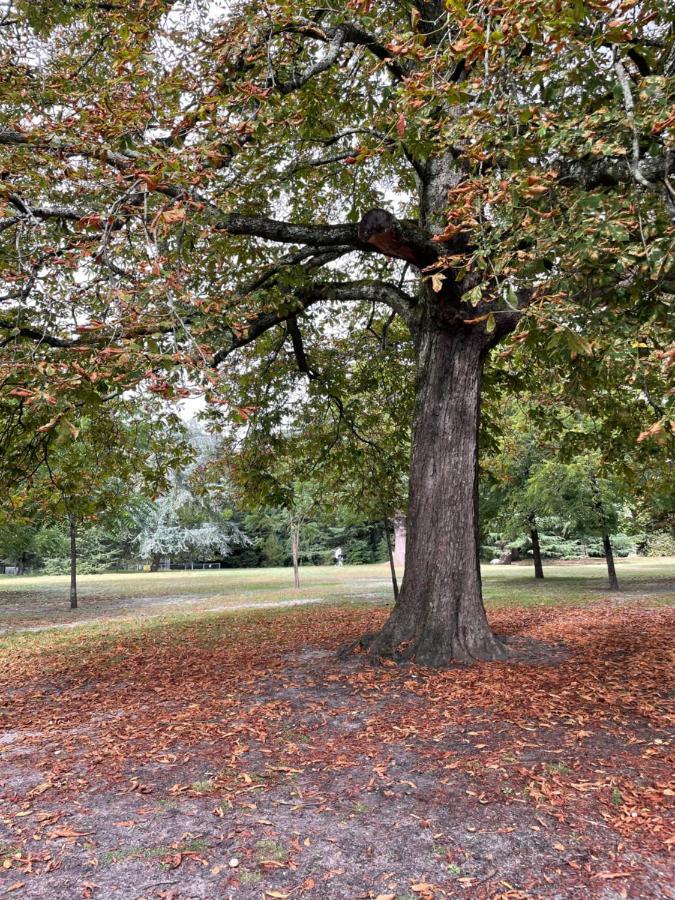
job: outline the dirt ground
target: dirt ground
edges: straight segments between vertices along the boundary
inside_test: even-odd
[[[310,607],[256,614],[202,616],[188,623],[111,624],[110,630],[21,636],[0,664],[0,897],[189,900],[193,898],[391,898],[672,898],[675,894],[667,855],[673,841],[668,699],[672,697],[672,609],[597,603],[591,608],[500,609],[491,614],[497,630],[515,642],[542,641],[555,650],[544,663],[514,661],[432,671],[409,666],[369,666],[360,655],[338,663],[334,650],[384,618],[386,610]]]

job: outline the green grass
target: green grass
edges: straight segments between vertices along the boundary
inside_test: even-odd
[[[63,576],[20,577],[0,576],[0,647],[10,644],[16,648],[39,642],[39,633],[11,634],[16,629],[62,626],[49,634],[49,645],[62,647],[65,653],[73,644],[71,627],[76,631],[85,624],[91,636],[110,641],[127,631],[137,632],[142,618],[149,635],[155,626],[203,621],[209,623],[235,621],[241,616],[286,614],[288,610],[275,604],[299,601],[337,605],[379,605],[392,603],[391,582],[387,565],[303,568],[301,589],[293,590],[291,569],[208,570],[187,572],[111,574],[80,578],[80,609],[71,611],[68,604],[68,579]],[[534,580],[531,566],[523,565],[482,567],[486,606],[581,605],[607,597],[606,570],[602,560],[580,563],[546,565],[544,581]],[[675,600],[675,559],[633,558],[616,562],[623,590],[621,598],[657,605]],[[218,640],[221,635],[217,627],[206,634],[205,639]],[[222,616],[229,609],[231,616]]]
[[[43,576],[13,577],[0,575],[0,628],[40,626],[46,624],[69,624],[102,617],[151,616],[157,613],[269,604],[299,600],[351,602],[373,599],[384,601],[391,596],[391,586],[386,566],[359,566],[355,567],[308,567],[302,570],[302,587],[296,591],[292,585],[292,570],[286,568],[115,574],[81,576],[78,582],[79,608],[71,612],[68,601],[69,579],[65,576]]]
[[[264,600],[266,594],[274,594],[270,599],[277,599],[280,593],[293,598],[299,594],[292,587],[292,570],[288,568],[258,568],[184,571],[145,573],[120,573],[79,576],[80,597],[96,596],[102,598],[143,598],[199,597]],[[300,596],[306,591],[344,592],[351,594],[370,589],[384,591],[389,588],[388,564],[361,566],[302,566]],[[7,597],[38,593],[47,597],[68,597],[69,576],[0,576],[0,596]],[[555,582],[600,583],[607,577],[602,559],[570,563],[545,563],[546,580]],[[617,560],[618,572],[630,581],[675,575],[675,558],[634,558]],[[487,588],[512,586],[524,583],[535,584],[530,564],[517,564],[510,566],[482,566],[482,575]]]
[[[214,791],[215,787],[214,782],[212,778],[207,779],[194,781],[190,786],[193,791],[200,793],[210,793]]]
[[[202,839],[192,839],[182,842],[176,846],[162,845],[148,848],[134,847],[104,851],[98,856],[98,861],[101,866],[106,867],[120,863],[130,859],[141,859],[148,860],[159,859],[182,852],[199,852],[207,849],[207,842]]]
[[[142,597],[197,596],[226,594],[240,598],[272,591],[276,595],[281,590],[296,595],[292,585],[292,568],[257,568],[160,572],[150,573],[118,573],[80,576],[78,581],[82,595]],[[373,571],[377,572],[376,577],[386,581],[388,569],[385,565],[371,566],[310,566],[302,568],[302,582],[306,587],[332,589],[350,588],[350,584],[362,574],[367,581],[371,580]],[[21,577],[0,575],[0,592],[17,593],[38,592],[67,597],[69,585],[69,576],[25,576]]]
[[[276,862],[285,863],[288,858],[288,852],[282,844],[271,839],[262,839],[256,842],[256,857],[259,863],[272,860]]]

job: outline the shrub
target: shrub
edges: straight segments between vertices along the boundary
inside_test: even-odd
[[[667,531],[663,531],[647,536],[644,547],[644,551],[645,555],[650,557],[671,556],[675,556],[675,535]]]

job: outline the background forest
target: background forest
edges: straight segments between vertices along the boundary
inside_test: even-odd
[[[88,499],[81,515],[77,546],[78,568],[82,575],[139,568],[201,568],[204,564],[225,568],[292,566],[292,533],[296,521],[300,530],[299,561],[302,565],[333,565],[338,547],[347,565],[385,562],[388,558],[387,531],[394,542],[392,515],[373,516],[362,488],[334,465],[324,469],[322,477],[288,484],[284,493],[276,482],[265,484],[263,472],[255,472],[244,450],[233,452],[233,440],[223,443],[194,419],[186,425],[176,417],[162,436],[163,459],[153,456],[151,468],[137,471],[122,487],[119,475],[110,476],[97,467],[92,446],[78,444],[88,460],[103,506]],[[598,499],[616,557],[675,555],[671,491],[667,466],[640,473],[640,482],[616,465],[610,475],[596,452],[589,451],[568,455],[546,447],[522,413],[512,409],[501,421],[502,436],[493,433],[482,455],[480,484],[481,560],[532,561],[534,523],[543,561],[604,557]],[[39,497],[29,502],[23,493],[21,515],[0,522],[0,566],[15,567],[18,573],[68,574],[70,567],[68,516],[58,503],[60,478],[68,472],[70,441],[51,457],[50,480],[39,482]],[[399,492],[382,498],[385,511],[404,508],[405,472],[399,472]],[[120,410],[118,422],[129,414]]]

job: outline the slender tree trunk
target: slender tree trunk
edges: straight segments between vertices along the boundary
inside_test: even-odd
[[[613,551],[610,538],[607,533],[603,533],[602,537],[604,552],[606,560],[608,572],[610,590],[614,590],[619,591],[620,589],[615,567]]]
[[[291,547],[294,581],[294,588],[300,589],[299,561],[300,523],[291,519],[290,534],[291,532]]]
[[[420,665],[443,665],[453,660],[496,659],[505,657],[508,653],[489,627],[482,600],[478,545],[478,434],[482,367],[487,345],[484,334],[470,327],[448,331],[430,325],[418,333],[418,373],[411,470],[405,572],[398,600],[383,629],[368,641],[372,656],[414,657]]]
[[[75,515],[71,513],[68,518],[69,522],[70,548],[70,608],[75,610],[78,606],[77,591],[77,523]]]
[[[530,535],[532,544],[535,578],[538,579],[543,579],[544,575],[538,531],[534,514],[530,518]]]
[[[394,556],[388,522],[385,519],[384,526],[391,574],[393,591],[395,601],[397,602],[399,598],[399,591]]]
[[[609,589],[619,591],[620,589],[615,567],[613,551],[610,538],[608,531],[607,519],[596,475],[590,471],[590,481],[594,499],[594,503],[598,517],[602,527],[602,538],[604,553],[608,571]]]

